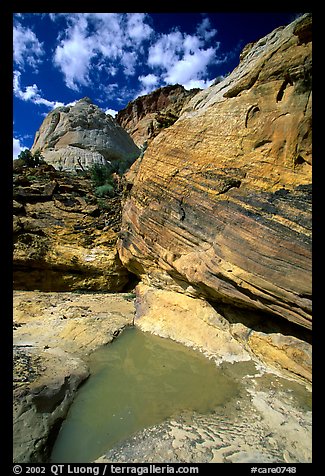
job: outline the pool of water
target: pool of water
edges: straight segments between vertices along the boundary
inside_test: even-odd
[[[90,360],[91,377],[82,385],[61,428],[52,452],[51,463],[85,463],[93,461],[115,445],[141,429],[161,422],[186,411],[204,413],[208,413],[228,401],[239,393],[239,385],[237,381],[226,375],[210,360],[200,353],[175,342],[143,332],[136,328],[129,328],[111,344],[101,348],[93,353]]]

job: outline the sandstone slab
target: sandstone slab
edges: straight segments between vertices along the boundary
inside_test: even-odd
[[[236,362],[252,360],[274,372],[292,379],[310,384],[312,380],[312,349],[311,342],[307,342],[303,333],[299,335],[292,334],[291,325],[283,326],[281,322],[270,323],[267,327],[263,322],[259,313],[247,312],[223,306],[219,308],[204,300],[191,297],[178,292],[159,289],[139,283],[136,288],[136,312],[135,323],[140,329],[181,343],[199,350],[212,359],[219,365],[223,362]]]
[[[160,290],[140,284],[136,288],[137,295],[136,304],[136,315],[135,324],[141,329],[166,338],[170,338],[187,346],[195,348],[206,354],[209,358],[213,358],[216,362],[250,360],[250,356],[241,344],[236,341],[229,331],[230,327],[227,320],[216,311],[210,304],[203,300],[192,298],[183,294],[170,291]]]

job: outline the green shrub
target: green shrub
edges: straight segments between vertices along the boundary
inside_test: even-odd
[[[111,210],[111,206],[109,202],[107,199],[98,197],[97,202],[99,207],[101,211],[109,211]]]
[[[89,170],[91,180],[94,186],[97,187],[101,186],[107,183],[112,184],[112,176],[113,168],[108,164],[100,164],[96,163],[89,167],[88,172]]]
[[[158,129],[168,128],[169,127],[175,123],[178,118],[178,116],[170,112],[163,115],[158,115],[156,118],[156,119],[158,123],[157,125]]]
[[[114,167],[109,164],[99,164],[97,163],[92,165],[89,169],[90,178],[92,182],[94,188],[94,192],[96,196],[101,198],[106,197],[114,197],[116,194],[116,185],[112,174],[116,172]]]
[[[103,185],[101,185],[95,188],[95,195],[98,197],[114,197],[115,193],[114,185],[107,183]]]

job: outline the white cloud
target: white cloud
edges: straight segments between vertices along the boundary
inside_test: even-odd
[[[176,31],[168,34],[161,35],[154,45],[149,48],[148,65],[154,67],[158,67],[168,69],[178,60],[181,53],[183,49],[183,36],[180,31]]]
[[[105,114],[108,114],[112,116],[113,117],[115,117],[117,115],[118,111],[108,108],[110,109],[106,109],[105,111]]]
[[[50,101],[42,97],[41,92],[36,84],[34,84],[23,89],[22,90],[20,81],[21,77],[21,72],[17,71],[14,71],[13,87],[14,95],[18,98],[24,101],[30,101],[38,105],[43,105],[51,109],[64,105],[64,103],[57,101]]]
[[[65,83],[69,88],[78,92],[82,86],[89,86],[105,72],[109,84],[109,78],[117,77],[121,73],[127,78],[137,76],[139,80],[142,94],[149,92],[160,85],[180,83],[187,87],[192,84],[205,85],[209,83],[208,70],[210,65],[217,62],[217,51],[221,43],[214,41],[213,46],[209,46],[218,31],[211,26],[208,16],[203,18],[192,35],[182,32],[177,28],[167,33],[158,35],[151,26],[148,15],[144,13],[71,13],[58,15],[66,21],[66,28],[61,31],[59,41],[54,52],[54,65],[59,68],[64,77]],[[57,19],[57,15],[52,15],[53,22]],[[142,69],[146,65],[149,70]],[[140,66],[142,70],[142,75],[139,70]]]
[[[193,53],[199,49],[202,45],[202,41],[196,36],[192,35],[186,35],[184,40],[183,43],[184,51],[187,53]]]
[[[155,75],[150,73],[151,74],[149,74],[145,76],[139,76],[138,78],[141,83],[145,86],[149,87],[156,86],[158,83],[159,79],[160,78]]]
[[[153,29],[149,25],[145,23],[146,19],[146,15],[143,13],[131,13],[127,15],[127,32],[130,38],[135,41],[136,44],[139,44],[148,39],[153,33]]]
[[[193,35],[185,34],[177,30],[167,34],[162,34],[154,44],[149,48],[148,65],[154,69],[157,73],[159,72],[165,84],[180,84],[189,89],[193,87],[207,87],[212,81],[208,80],[208,66],[220,61],[217,57],[217,51],[220,45],[217,41],[213,47],[206,47],[206,40],[211,39],[218,31],[211,29],[209,20],[206,17],[197,28],[197,34]]]
[[[40,42],[33,31],[29,28],[24,28],[21,24],[17,22],[13,30],[13,54],[14,62],[20,66],[23,69],[27,63],[31,67],[37,68],[37,66],[40,62],[41,58],[44,54],[43,43]]]
[[[158,86],[160,78],[153,74],[151,73],[147,75],[142,75],[138,77],[138,79],[142,85],[142,89],[138,95],[140,96],[143,95],[147,94],[152,91]]]
[[[214,80],[214,79],[209,80],[199,79],[191,79],[186,83],[182,85],[188,90],[195,88],[205,89],[206,88],[213,84]]]
[[[111,65],[106,69],[107,71],[107,72],[109,75],[114,77],[117,74],[118,70],[117,68],[112,65]]]
[[[57,46],[54,57],[54,62],[61,70],[65,77],[66,86],[74,90],[79,90],[79,85],[83,85],[86,86],[89,82],[89,71],[91,60],[93,53],[93,46],[91,41],[86,37],[85,28],[86,27],[84,19],[81,19],[75,26],[70,29],[69,38],[61,41],[59,45]]]
[[[17,158],[21,151],[27,149],[27,147],[23,146],[22,145],[20,141],[21,140],[17,138],[13,138],[13,159],[17,159]]]
[[[206,72],[208,64],[214,59],[215,55],[215,50],[212,48],[205,50],[201,49],[197,49],[194,53],[185,53],[182,58],[179,60],[169,68],[165,75],[164,81],[172,84],[179,83],[185,86],[189,81],[201,79],[202,75]]]
[[[79,90],[80,86],[90,85],[92,74],[99,70],[105,69],[108,75],[115,76],[120,68],[125,76],[131,76],[135,74],[139,56],[143,51],[142,44],[149,39],[153,32],[152,28],[147,23],[147,14],[139,13],[122,14],[118,13],[77,13],[64,15],[68,26],[63,32],[59,43],[56,48],[54,56],[54,64],[60,69],[64,76],[66,85],[73,90]]]
[[[209,41],[212,38],[217,34],[217,30],[216,29],[212,29],[211,26],[210,21],[208,17],[205,17],[199,25],[198,24],[197,31],[198,35],[202,37],[205,41]]]
[[[122,84],[120,83],[110,83],[106,84],[102,82],[102,83],[98,85],[97,91],[97,102],[101,104],[102,109],[105,110],[108,100],[113,101],[121,105],[120,110],[131,100],[135,99],[137,90],[128,83],[126,82]]]
[[[120,88],[118,83],[111,83],[107,84],[100,84],[99,86],[99,90],[102,91],[102,96],[105,97],[106,100],[108,94],[109,95],[115,95],[116,93]]]
[[[121,59],[121,63],[124,67],[123,71],[126,76],[133,76],[135,73],[135,68],[137,61],[137,54],[133,51],[131,52],[125,52],[122,57]]]

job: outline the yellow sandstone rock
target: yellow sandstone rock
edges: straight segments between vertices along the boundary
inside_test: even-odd
[[[310,15],[305,15],[284,28],[279,28],[251,46],[236,69],[221,82],[200,92],[192,98],[175,124],[160,133],[150,144],[143,157],[133,165],[128,175],[130,193],[124,203],[121,232],[118,247],[122,262],[131,271],[141,276],[144,281],[161,287],[165,286],[209,299],[217,303],[226,303],[246,309],[259,310],[267,321],[273,316],[281,317],[309,329],[311,328],[311,54]]]

